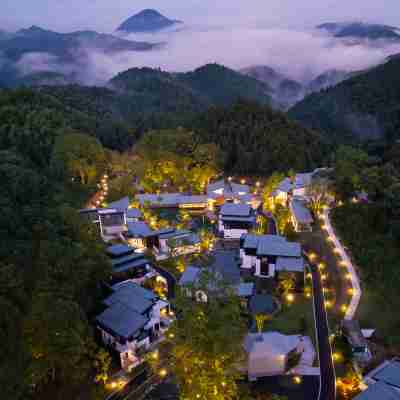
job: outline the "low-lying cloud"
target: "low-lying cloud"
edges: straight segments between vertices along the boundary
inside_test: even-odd
[[[267,65],[298,81],[308,81],[327,70],[336,69],[348,71],[361,70],[381,62],[390,54],[400,53],[400,44],[388,43],[373,44],[365,42],[352,45],[314,31],[305,31],[282,29],[259,29],[240,27],[236,28],[191,26],[185,26],[182,30],[164,32],[156,34],[130,35],[129,39],[139,41],[166,42],[165,46],[156,50],[140,52],[122,52],[109,54],[93,49],[82,47],[77,54],[76,62],[66,65],[61,63],[53,56],[41,54],[27,55],[19,62],[20,71],[25,74],[45,67],[49,70],[78,75],[81,81],[89,85],[102,84],[118,73],[133,67],[152,67],[175,72],[192,70],[207,63],[217,62],[234,69],[238,69],[254,65]]]

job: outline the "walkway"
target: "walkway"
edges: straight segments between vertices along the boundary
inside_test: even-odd
[[[361,289],[359,279],[350,258],[347,254],[344,248],[340,242],[332,226],[329,216],[330,209],[326,207],[323,211],[322,218],[324,222],[323,228],[327,231],[329,239],[335,246],[335,253],[342,258],[340,265],[347,268],[349,278],[351,279],[352,289],[352,297],[349,305],[347,308],[344,318],[345,320],[349,320],[353,319],[358,307],[360,301],[361,295]]]

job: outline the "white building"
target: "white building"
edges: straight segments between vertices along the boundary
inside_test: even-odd
[[[256,224],[256,215],[253,209],[249,205],[243,204],[226,203],[221,208],[218,223],[218,232],[226,239],[239,239],[243,234],[247,234],[250,230],[254,228]]]
[[[276,273],[283,272],[296,272],[304,275],[304,263],[301,252],[301,245],[298,243],[288,242],[284,237],[275,235],[256,235],[248,234],[242,236],[240,242],[240,250],[241,268],[253,271],[255,276],[266,278],[274,278]]]
[[[171,315],[169,303],[160,299],[153,293],[132,282],[125,282],[113,287],[113,293],[104,300],[104,304],[107,308],[101,314],[96,317],[96,324],[102,335],[103,342],[119,353],[122,368],[126,370],[130,370],[144,361],[144,355],[149,349],[153,343],[163,338],[163,334],[168,328],[171,322]]]

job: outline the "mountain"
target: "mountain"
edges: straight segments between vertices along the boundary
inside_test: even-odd
[[[386,25],[363,23],[365,22],[353,22],[345,23],[329,22],[317,26],[317,29],[325,31],[337,38],[366,40],[385,40],[400,41],[400,28]]]
[[[334,86],[343,81],[351,77],[354,73],[336,69],[332,69],[326,71],[315,78],[306,86],[307,93],[311,93],[316,92],[329,87]]]
[[[191,72],[183,73],[170,73],[148,68],[133,68],[118,75],[110,81],[110,86],[126,93],[137,94],[151,98],[167,109],[180,110],[179,100],[196,108],[202,108],[212,105],[225,105],[233,102],[240,98],[255,100],[265,104],[270,102],[270,88],[264,83],[243,75],[233,70],[217,64],[208,64]]]
[[[400,73],[400,58],[395,57],[383,64],[372,68],[323,91],[308,96],[289,110],[289,115],[309,127],[325,132],[333,141],[380,139],[394,140],[400,137]]]
[[[44,72],[39,72],[26,75],[18,79],[17,84],[19,86],[54,86],[67,85],[76,83],[72,77],[56,72],[46,71],[42,71]]]
[[[269,66],[260,65],[258,66],[253,66],[239,70],[240,72],[267,84],[271,89],[271,96],[275,107],[281,109],[286,109],[304,97],[304,88],[302,84],[285,76]]]
[[[215,143],[225,156],[221,159],[224,171],[237,174],[266,176],[275,171],[287,172],[291,168],[298,170],[310,170],[322,164],[328,148],[322,136],[318,133],[290,120],[286,114],[273,110],[268,106],[248,101],[240,101],[228,107],[214,107],[198,117],[190,127],[200,134],[201,139],[206,143]]]
[[[182,21],[169,19],[161,14],[157,11],[152,9],[145,9],[124,21],[117,29],[117,31],[127,33],[154,32],[180,24],[182,24]]]
[[[0,83],[3,82],[8,85],[16,84],[16,81],[21,73],[20,67],[20,63],[24,56],[30,53],[36,53],[40,59],[49,58],[47,63],[43,62],[43,69],[46,70],[46,64],[52,63],[55,70],[62,70],[67,65],[76,67],[71,69],[79,69],[77,66],[81,64],[86,52],[90,50],[111,54],[122,51],[145,51],[155,49],[159,45],[142,42],[131,41],[107,34],[101,34],[94,31],[80,31],[69,33],[58,33],[35,26],[33,26],[28,29],[22,29],[13,34],[6,35],[0,42],[0,51],[4,61],[2,66],[0,66]],[[30,62],[28,62],[28,70],[30,66]]]

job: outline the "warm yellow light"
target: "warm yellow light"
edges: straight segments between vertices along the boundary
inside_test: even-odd
[[[155,360],[157,360],[159,358],[159,354],[157,350],[151,353],[151,358]]]
[[[295,384],[301,384],[302,382],[302,378],[299,376],[294,376],[293,380]]]
[[[312,261],[316,259],[317,258],[317,254],[315,253],[310,253],[309,256],[310,261]]]
[[[327,241],[332,242],[334,242],[334,238],[332,236],[328,236],[327,239]]]
[[[245,179],[241,179],[240,183],[241,181],[241,185],[242,183],[243,185],[247,182],[246,181]]]
[[[342,305],[341,307],[341,311],[344,312],[346,312],[348,308],[347,305]]]
[[[332,355],[333,360],[337,362],[341,361],[343,357],[342,356],[340,353],[336,352],[335,351]]]
[[[329,301],[325,301],[325,307],[327,308],[331,308],[332,306],[332,302],[328,300]]]
[[[167,374],[167,370],[165,369],[161,369],[159,372],[160,377],[165,377]]]
[[[347,280],[351,280],[352,279],[352,275],[349,273],[348,272],[345,276],[345,277]]]
[[[311,293],[307,292],[306,295],[307,298],[310,298],[311,297]]]
[[[110,387],[113,389],[115,389],[117,386],[117,382],[114,381],[110,383]]]
[[[348,292],[349,295],[353,295],[354,293],[354,289],[353,288],[349,288],[347,292]]]
[[[320,227],[324,230],[327,230],[328,228],[326,224],[324,224]]]
[[[230,177],[232,176],[228,177],[228,181],[231,182],[232,181],[232,177]]]
[[[330,208],[326,205],[324,205],[321,207],[325,210],[328,210]]]
[[[321,270],[324,270],[326,265],[324,264],[326,263],[322,263],[322,262],[318,264],[318,268]]]
[[[175,337],[176,336],[172,333],[171,332],[168,336],[170,339],[171,337],[171,339]]]
[[[287,294],[286,298],[288,302],[293,302],[294,300],[294,295],[292,293],[288,293],[290,294]]]
[[[341,253],[340,249],[336,247],[336,249],[335,247],[333,251],[335,252],[333,253],[340,254]]]
[[[309,279],[313,278],[312,277],[312,274],[311,273],[307,273],[306,277]]]
[[[327,279],[327,274],[322,274],[321,276],[321,280],[324,281]]]
[[[226,382],[224,381],[222,381],[221,384],[224,388],[226,386]]]
[[[261,185],[259,181],[256,182],[256,187],[260,187],[260,185]]]

